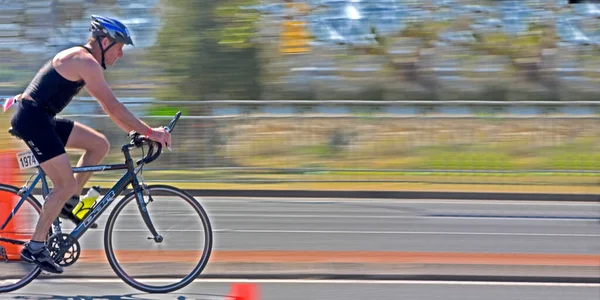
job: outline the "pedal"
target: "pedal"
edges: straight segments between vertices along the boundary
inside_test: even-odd
[[[57,274],[43,270],[41,270],[40,275],[45,276],[56,276],[61,274]],[[75,299],[77,299],[76,297]]]

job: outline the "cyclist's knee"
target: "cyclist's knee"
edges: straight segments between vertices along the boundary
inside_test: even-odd
[[[98,148],[97,151],[103,155],[103,157],[107,155],[110,149],[110,143],[106,137],[107,136],[101,135],[101,137],[98,144]]]
[[[48,177],[49,177],[53,184],[53,193],[59,193],[62,199],[69,194],[74,192],[77,188],[77,182],[72,171],[72,168],[70,164],[69,158],[66,154],[62,154],[45,162],[41,164],[42,167]]]
[[[88,143],[86,149],[86,150],[95,153],[96,156],[100,156],[104,157],[107,155],[110,148],[110,144],[105,135],[99,134],[100,135],[95,135],[93,141],[90,141],[89,145]]]
[[[78,184],[77,180],[73,177],[66,182],[65,187],[65,192],[68,192],[68,196],[73,195],[77,193],[78,185]]]
[[[60,182],[54,183],[53,192],[61,195],[60,200],[64,201],[68,200],[70,196],[76,194],[77,192],[78,187],[77,180],[72,176],[69,177],[71,178],[63,178]]]

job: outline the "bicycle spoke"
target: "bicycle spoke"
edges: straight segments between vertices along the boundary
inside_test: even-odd
[[[156,242],[154,238],[143,219],[137,204],[136,198],[133,194],[120,202],[114,210],[109,219],[105,240],[109,257],[109,262],[115,271],[122,279],[135,288],[149,292],[166,292],[178,289],[188,284],[198,275],[207,263],[212,245],[212,234],[210,224],[204,211],[198,203],[190,196],[174,188],[161,186],[153,186],[148,188],[154,200],[146,208],[153,226],[164,240]],[[170,283],[159,285],[149,279],[158,277],[168,278],[172,279]],[[149,200],[145,194],[145,201]]]

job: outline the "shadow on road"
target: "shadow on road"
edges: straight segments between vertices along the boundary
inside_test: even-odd
[[[29,294],[11,295],[7,298],[3,298],[1,299],[20,300],[164,300],[220,300],[233,300],[232,298],[224,295],[204,294],[188,294],[173,293],[169,294],[137,294],[115,295],[102,295],[92,296],[88,295],[86,296],[72,295],[68,296],[62,295],[36,294]]]

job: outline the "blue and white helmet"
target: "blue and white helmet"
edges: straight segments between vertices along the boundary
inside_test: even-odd
[[[96,15],[92,15],[92,20],[90,26],[90,30],[94,37],[108,37],[111,41],[116,42],[124,43],[126,45],[134,45],[129,31],[125,25],[116,19],[104,17]]]

